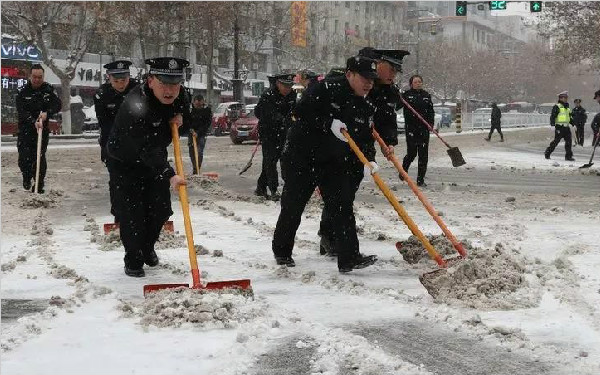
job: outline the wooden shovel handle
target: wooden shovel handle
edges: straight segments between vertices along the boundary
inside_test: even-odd
[[[199,158],[197,142],[197,136],[195,132],[194,134],[193,132],[192,137],[194,152],[195,161],[196,169],[196,174],[199,175],[200,175],[200,171]]]
[[[179,196],[184,219],[184,223],[190,263],[193,282],[193,288],[197,288],[201,287],[200,275],[198,267],[197,258],[194,245],[192,228],[189,210],[189,206],[186,187],[185,185],[180,185],[178,189]],[[178,127],[177,123],[173,122],[170,124],[173,141],[175,159],[176,173],[183,178],[184,178],[183,166],[181,154]]]
[[[371,174],[375,182],[384,195],[388,200],[403,221],[409,228],[412,234],[418,238],[425,248],[432,259],[441,267],[446,267],[446,263],[419,229],[415,223],[400,204],[397,199],[386,185],[377,172],[376,172]],[[362,163],[367,167],[372,168],[371,163],[366,158],[362,152],[345,129],[342,129],[342,133],[347,140],[350,147]]]
[[[407,183],[413,192],[439,226],[461,256],[466,257],[466,252],[462,244],[454,236],[437,213],[433,206],[419,189],[413,179],[412,180],[399,162],[395,155],[391,154],[389,158],[402,177]],[[382,148],[387,146],[376,130],[373,127],[372,132],[373,136]]]

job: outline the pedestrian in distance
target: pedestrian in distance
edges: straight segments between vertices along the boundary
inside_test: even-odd
[[[101,160],[109,169],[109,163],[107,163],[107,156],[106,145],[118,111],[126,95],[135,87],[140,83],[130,77],[130,71],[131,61],[123,60],[119,60],[104,65],[108,78],[108,82],[103,84],[96,92],[94,99],[94,106],[100,129],[100,136],[98,140],[100,147]],[[114,222],[119,224],[120,220],[114,208],[115,183],[110,178],[111,174],[109,170],[109,192],[111,207],[110,212],[115,218]]]
[[[169,185],[176,191],[180,185],[185,185],[185,180],[174,171],[167,159],[168,155],[167,148],[172,140],[170,123],[175,123],[179,126],[190,123],[189,103],[183,87],[184,68],[189,65],[187,60],[171,57],[161,57],[145,60],[150,69],[146,82],[136,87],[127,95],[118,112],[107,143],[107,160],[111,174],[110,178],[115,184],[115,208],[120,219],[120,237],[125,249],[125,274],[134,277],[145,277],[144,263],[151,267],[158,265],[159,261],[154,246],[164,224],[172,214]]]
[[[407,173],[413,160],[418,156],[417,186],[427,186],[425,179],[428,162],[428,150],[430,134],[429,128],[418,119],[408,108],[404,107],[404,113],[406,132],[407,153],[403,160],[403,168]],[[410,89],[403,93],[403,97],[429,124],[433,126],[435,113],[433,107],[431,96],[427,91],[423,90],[423,78],[419,75],[412,75],[409,80]]]
[[[575,144],[584,145],[584,128],[587,121],[587,113],[585,109],[581,105],[581,99],[575,99],[574,102],[575,106],[572,110],[572,114],[573,122],[576,128],[576,137]]]
[[[356,187],[365,175],[371,176],[371,169],[363,166],[347,144],[341,129],[346,130],[361,148],[375,171],[378,167],[374,161],[375,151],[370,125],[370,120],[375,108],[366,98],[377,75],[374,60],[359,55],[347,59],[346,74],[325,79],[311,86],[294,109],[295,122],[291,127],[286,142],[282,158],[284,185],[281,200],[281,208],[273,238],[272,247],[277,264],[292,267],[296,264],[292,257],[295,237],[305,206],[318,185],[327,211],[332,215],[334,246],[338,254],[338,270],[343,273],[369,266],[377,260],[376,256],[360,254],[353,209]]]
[[[504,137],[501,128],[501,116],[502,116],[501,112],[496,103],[492,103],[491,122],[491,126],[489,134],[487,138],[485,138],[486,141],[490,141],[494,130],[495,130],[500,134],[501,138],[500,142],[504,142]]]
[[[568,102],[568,91],[564,91],[558,94],[558,102],[552,109],[550,117],[550,125],[555,128],[555,137],[545,151],[545,158],[550,159],[551,154],[563,138],[565,142],[565,161],[574,161],[572,150],[572,136],[569,126],[573,124],[573,120],[571,116],[571,113]]]
[[[278,189],[279,184],[278,177],[277,164],[281,156],[287,132],[291,122],[292,111],[296,101],[296,95],[292,89],[295,75],[286,73],[277,75],[271,77],[271,87],[263,93],[255,109],[255,114],[259,121],[258,124],[259,138],[262,146],[262,170],[257,182],[257,187],[255,191],[255,195],[274,200],[279,200],[280,196]],[[270,191],[270,197],[267,192],[267,187]]]
[[[191,114],[191,122],[189,125],[188,146],[190,158],[192,163],[192,174],[196,174],[203,162],[203,155],[206,143],[208,131],[209,131],[212,120],[212,111],[210,107],[206,105],[204,98],[200,93],[193,98]],[[196,138],[199,165],[197,169],[193,140],[194,135]]]
[[[16,106],[18,114],[18,134],[17,139],[18,163],[23,179],[23,186],[24,190],[35,189],[35,185],[32,185],[32,180],[35,176],[37,165],[37,153],[38,131],[41,128],[41,150],[39,172],[38,193],[44,193],[45,179],[47,168],[46,153],[49,140],[49,118],[61,110],[61,102],[51,84],[44,81],[44,68],[37,63],[31,66],[28,83],[18,92],[16,99]]]

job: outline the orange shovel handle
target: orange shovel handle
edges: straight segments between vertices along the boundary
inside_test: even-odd
[[[192,136],[193,145],[194,151],[195,162],[196,168],[196,174],[199,175],[200,173],[199,157],[197,143],[197,135],[194,133]]]
[[[409,228],[412,234],[416,236],[424,246],[431,258],[441,267],[446,267],[446,263],[419,229],[414,221],[410,217],[388,187],[376,171],[372,175],[375,182],[384,195],[388,200],[403,221]],[[367,167],[372,168],[370,163],[356,144],[346,130],[342,129],[342,133],[347,140],[350,147],[362,163]]]
[[[392,153],[388,159],[392,162],[402,177],[407,183],[413,192],[417,197],[442,230],[445,235],[451,242],[455,248],[462,257],[466,257],[466,252],[463,246],[455,237],[447,227],[434,208],[425,196],[419,189],[414,181],[409,176],[397,159]],[[382,148],[387,146],[376,130],[372,129],[373,136]]]
[[[189,206],[186,187],[185,185],[180,185],[178,191],[184,218],[184,223],[190,263],[193,282],[193,288],[200,288],[201,286],[199,268],[198,270],[197,258],[194,246],[193,235],[189,210]],[[177,123],[170,123],[173,142],[175,158],[176,173],[183,178],[184,178],[183,166],[181,154],[178,127]]]

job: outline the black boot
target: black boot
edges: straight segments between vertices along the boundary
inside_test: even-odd
[[[32,181],[31,183],[32,178],[30,177],[23,176],[23,188],[26,190],[30,190],[32,185]]]
[[[373,264],[377,261],[377,255],[370,255],[366,256],[359,253],[354,258],[350,263],[346,264],[338,264],[339,272],[344,273],[351,272],[352,270],[365,268]]]
[[[428,186],[427,185],[424,181],[424,178],[418,178],[417,181],[417,186],[424,187]]]
[[[152,250],[149,252],[144,254],[144,263],[149,266],[152,267],[154,267],[158,265],[159,263],[159,259],[155,251],[153,250]]]
[[[127,276],[134,277],[143,277],[145,276],[145,272],[143,268],[142,267],[136,268],[130,268],[126,265],[124,268],[124,271]]]
[[[280,257],[276,256],[275,258],[277,266],[278,265],[284,265],[288,267],[294,267],[295,265],[295,263],[292,257]]]
[[[338,255],[336,250],[334,247],[332,242],[328,236],[323,236],[322,234],[320,242],[320,254],[323,255],[327,255],[333,257],[337,256]]]

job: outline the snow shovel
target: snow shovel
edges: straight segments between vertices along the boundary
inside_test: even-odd
[[[118,222],[114,222],[116,223],[107,223],[103,224],[103,230],[105,235],[107,235],[112,231],[119,229],[120,227]],[[169,220],[163,225],[163,229],[167,232],[173,233],[174,231],[174,226],[173,221]]]
[[[42,128],[38,128],[37,131],[37,148],[36,165],[35,186],[35,191],[38,195],[39,193],[39,188],[40,166],[41,159],[42,137]],[[39,117],[36,122],[40,120]]]
[[[195,132],[192,137],[194,151],[194,155],[196,168],[196,175],[200,175],[200,170],[201,166],[199,162],[199,155],[197,143],[197,136]],[[202,176],[217,181],[219,177],[218,173],[214,172],[207,172],[202,174]]]
[[[251,167],[252,163],[252,161],[257,151],[260,144],[260,140],[259,140],[254,148],[249,161],[246,165],[238,174],[238,175],[242,175],[244,173]]]
[[[458,167],[467,164],[463,157],[458,147],[451,147],[439,134],[414,108],[408,104],[406,100],[400,94],[400,99],[405,106],[432,132],[443,142],[446,147],[448,147],[447,153],[451,159],[453,167]]]
[[[381,178],[377,172],[372,172],[372,176],[375,182],[384,195],[389,201],[400,217],[414,235],[418,238],[425,248],[432,259],[437,263],[439,267],[445,268],[447,266],[446,262],[433,247],[428,240],[419,229],[414,221],[410,217],[385,183]],[[353,140],[346,130],[342,129],[342,133],[347,140],[350,147],[362,163],[372,170],[371,163],[366,158],[362,152]]]
[[[238,289],[243,291],[252,292],[251,283],[250,279],[244,279],[227,281],[211,282],[206,284],[202,284],[198,267],[196,253],[193,240],[193,234],[190,217],[186,186],[180,185],[178,191],[182,210],[184,218],[184,223],[193,283],[191,287],[187,284],[156,284],[144,285],[143,291],[145,295],[149,293],[164,289],[181,288],[181,287],[194,289],[211,291],[227,289]],[[175,157],[176,170],[177,174],[183,178],[184,174],[180,148],[178,127],[176,123],[171,123],[171,128]]]
[[[594,163],[592,162],[595,152],[596,148],[600,142],[600,132],[598,132],[594,139],[594,146],[593,151],[590,158],[589,162],[578,168],[581,169],[588,168],[592,166]]]
[[[450,241],[462,258],[466,257],[466,252],[463,246],[455,237],[447,227],[425,195],[421,192],[413,180],[409,176],[397,159],[395,155],[391,154],[391,161],[402,177],[407,183],[413,192],[442,230],[444,234]],[[372,129],[373,136],[382,148],[387,146],[376,130]]]

